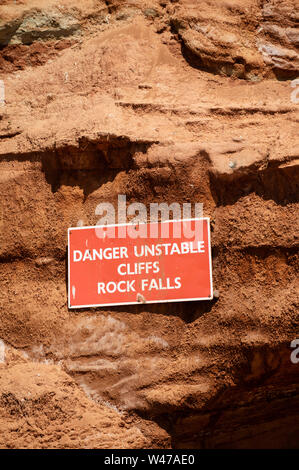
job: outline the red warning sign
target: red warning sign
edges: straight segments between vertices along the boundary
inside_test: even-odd
[[[77,308],[145,303],[154,303],[176,301],[207,300],[213,298],[210,234],[209,218],[200,218],[142,224],[130,224],[68,228],[68,296],[69,308]]]

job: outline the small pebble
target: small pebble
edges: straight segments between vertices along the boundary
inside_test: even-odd
[[[218,299],[220,295],[219,292],[219,290],[214,290],[213,293],[213,298],[214,298]]]
[[[146,303],[146,299],[145,298],[142,294],[138,293],[137,296],[137,302],[142,303]]]

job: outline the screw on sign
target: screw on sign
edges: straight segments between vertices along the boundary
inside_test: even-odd
[[[128,304],[168,302],[173,301],[206,300],[213,298],[211,251],[210,236],[210,222],[208,218],[200,218],[142,224],[137,227],[130,224],[125,224],[106,226],[76,227],[68,229],[68,284],[69,308],[77,308]]]

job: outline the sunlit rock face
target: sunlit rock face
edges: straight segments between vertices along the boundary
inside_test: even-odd
[[[0,447],[171,448],[289,448],[298,446],[298,365],[295,341],[298,335],[298,87],[298,10],[295,1],[202,1],[181,1],[75,2],[68,0],[2,2],[0,9],[0,343]],[[215,294],[214,300],[71,310],[67,306],[67,228],[97,224],[96,206],[105,201],[117,206],[119,194],[126,195],[127,203],[203,203],[204,216],[211,218],[212,263]]]

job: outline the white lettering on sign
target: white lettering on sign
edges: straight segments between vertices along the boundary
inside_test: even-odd
[[[187,221],[168,221],[160,223],[156,222],[158,237],[150,237],[146,240],[131,237],[132,224],[128,224],[111,226],[116,234],[114,238],[108,238],[98,237],[97,227],[76,227],[69,229],[69,308],[144,303],[193,300],[207,300],[213,298],[209,219],[202,219],[189,219],[191,231],[195,233],[194,237],[191,241],[181,230],[181,237],[179,241],[176,235]],[[162,234],[164,230],[163,224],[168,225],[167,229],[169,236],[167,240],[163,240]],[[153,223],[149,223],[147,228],[149,234]],[[120,229],[122,237],[116,236]],[[199,221],[202,226],[196,231]],[[123,235],[127,229],[127,238]]]
[[[121,281],[117,283],[112,281],[111,281],[106,284],[103,282],[99,282],[98,285],[98,294],[113,293],[117,292],[115,291],[122,292],[136,292],[135,290],[134,283],[135,285],[135,280],[131,280],[133,281]]]
[[[128,258],[127,247],[113,247],[115,248],[98,249],[100,250],[92,249],[93,250],[87,249],[83,252],[79,250],[73,250],[73,262],[87,261],[85,260],[93,261],[107,259],[117,259]]]
[[[149,245],[143,245],[139,247],[134,246],[134,255],[137,257],[160,256],[177,254],[198,253],[205,253],[204,241],[200,241],[198,242],[182,242],[181,244],[175,243],[166,243],[148,246]],[[93,250],[87,249],[83,252],[79,250],[73,250],[73,262],[83,262],[87,260],[92,261],[107,259],[117,259],[128,258],[128,251],[127,247],[113,247],[115,248],[98,249],[100,250],[92,249]]]
[[[153,289],[159,290],[178,289],[181,287],[181,279],[180,277],[176,277],[173,281],[169,278],[166,278],[165,281],[161,278],[157,279],[142,279],[141,284],[142,282],[142,291],[146,290],[147,287],[150,292]]]
[[[158,273],[160,270],[158,261],[154,261],[156,262],[143,262],[131,264],[120,264],[117,269],[117,272],[121,275],[133,275],[140,274],[144,272],[147,274],[152,271],[154,273]]]

